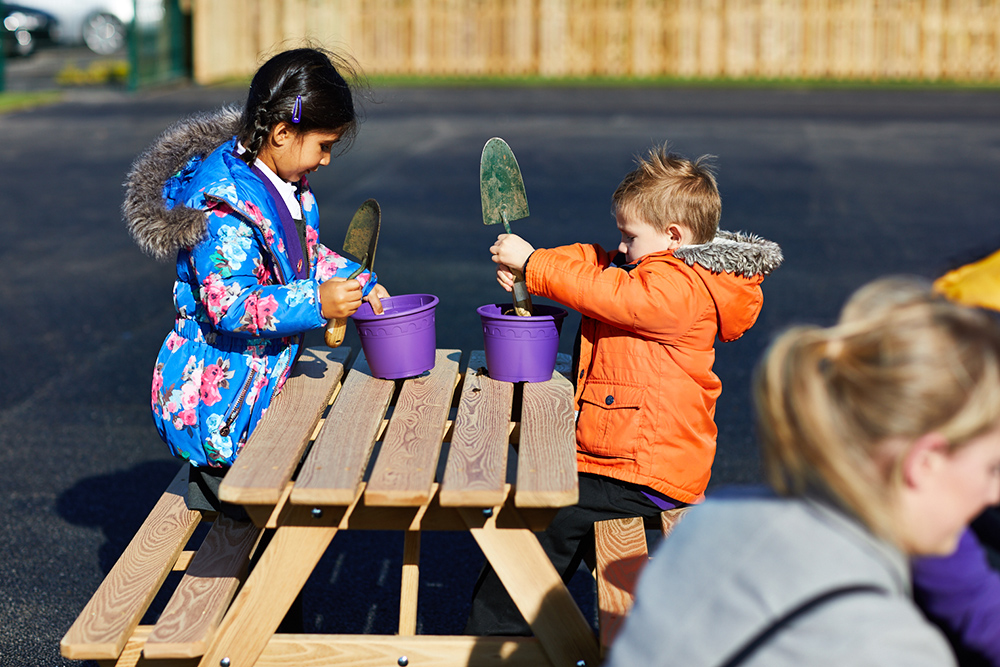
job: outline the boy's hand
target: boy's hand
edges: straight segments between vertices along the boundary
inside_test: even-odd
[[[535,250],[533,246],[520,237],[514,234],[501,234],[494,245],[490,249],[494,262],[518,270],[522,269],[529,256]]]
[[[356,311],[362,302],[362,286],[354,279],[348,280],[339,277],[335,277],[322,283],[319,288],[319,294],[321,305],[321,311],[324,318],[329,319],[348,317]]]
[[[384,310],[380,299],[390,297],[390,295],[385,287],[381,283],[377,283],[363,300],[367,301],[371,305],[375,314],[383,314]]]
[[[502,264],[498,264],[496,271],[498,283],[508,292],[512,292],[514,281],[514,275],[510,268]]]

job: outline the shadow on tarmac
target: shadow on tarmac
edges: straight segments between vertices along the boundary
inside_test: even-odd
[[[179,464],[168,460],[154,460],[141,463],[130,469],[81,479],[57,498],[56,509],[59,515],[72,525],[100,529],[105,539],[98,552],[98,560],[101,570],[105,575],[109,572],[178,470]]]

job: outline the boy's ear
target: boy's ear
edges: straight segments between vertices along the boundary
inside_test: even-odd
[[[689,235],[686,230],[676,223],[671,223],[666,230],[666,234],[669,239],[669,244],[668,249],[673,250],[690,242]]]

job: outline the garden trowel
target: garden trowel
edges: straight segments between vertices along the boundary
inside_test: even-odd
[[[502,138],[494,137],[486,143],[482,152],[480,173],[483,220],[486,225],[502,223],[507,233],[512,233],[509,222],[527,217],[529,213],[522,176],[517,162],[509,146]],[[510,267],[514,275],[513,295],[514,309],[518,316],[529,316],[533,314],[531,301],[520,267]]]
[[[343,247],[343,251],[359,262],[359,266],[347,279],[354,279],[365,270],[372,270],[378,240],[380,225],[380,208],[376,199],[367,199],[356,211],[348,227]],[[324,338],[326,345],[332,348],[342,344],[346,331],[346,318],[334,318],[327,322]]]

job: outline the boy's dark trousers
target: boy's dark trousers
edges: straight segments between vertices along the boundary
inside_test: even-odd
[[[538,536],[541,545],[564,581],[568,583],[585,557],[592,564],[594,551],[593,528],[595,522],[609,519],[631,517],[659,517],[661,511],[642,491],[643,487],[588,473],[580,473],[579,478],[579,501],[576,505],[562,508],[556,514],[546,531]],[[473,590],[472,609],[465,630],[465,634],[481,636],[490,635],[524,636],[531,635],[531,630],[492,568],[487,561]]]

